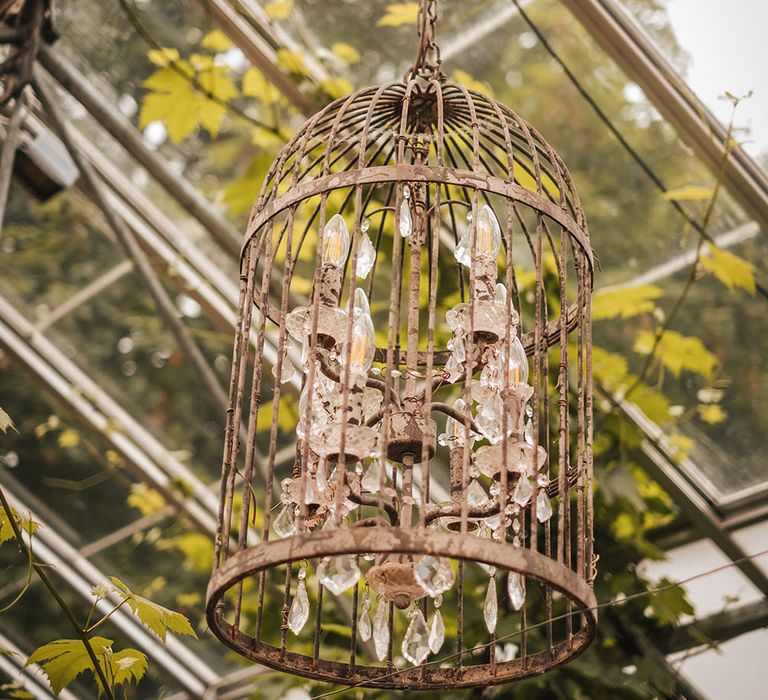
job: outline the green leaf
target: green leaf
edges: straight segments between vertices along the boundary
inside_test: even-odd
[[[259,192],[260,185],[272,159],[270,154],[265,154],[254,159],[249,166],[243,176],[229,183],[224,190],[222,198],[232,215],[238,215],[251,209]]]
[[[710,199],[714,193],[714,189],[700,186],[687,186],[667,191],[663,194],[664,199],[671,201],[698,201]]]
[[[134,593],[121,581],[115,577],[110,577],[118,592],[124,596],[126,603],[144,625],[158,636],[165,643],[167,631],[169,631],[198,638],[188,619],[180,613],[173,611]]]
[[[148,515],[158,512],[165,506],[166,502],[163,496],[156,490],[148,486],[144,483],[134,483],[131,486],[127,501],[128,505],[137,509],[144,515]]]
[[[655,308],[654,300],[662,296],[663,292],[658,286],[650,285],[645,285],[612,289],[596,292],[593,297],[592,306],[593,320],[599,320],[620,317],[626,319],[647,312],[652,312]]]
[[[270,18],[274,20],[281,20],[288,17],[293,8],[293,0],[274,0],[273,2],[269,2],[265,7],[265,11]]]
[[[357,63],[361,57],[359,51],[348,43],[339,42],[333,44],[331,47],[331,51],[343,61],[350,65]]]
[[[10,521],[7,516],[5,509],[0,508],[0,544],[10,541],[15,539],[15,535]],[[40,524],[28,517],[20,517],[15,509],[11,508],[11,514],[19,527],[20,530],[25,531],[32,536]]]
[[[210,32],[204,36],[201,42],[201,46],[209,49],[217,53],[224,52],[234,47],[234,44],[223,31],[217,29]]]
[[[28,658],[25,667],[35,663],[39,665],[47,677],[56,696],[79,675],[85,671],[89,671],[95,675],[95,669],[84,644],[80,639],[60,639],[44,645],[35,650]],[[113,641],[102,637],[93,637],[89,641],[100,663],[113,643]]]
[[[164,48],[150,50],[147,54],[150,61],[156,65],[163,67],[167,66],[171,63],[177,62],[180,56],[178,50],[174,48],[162,47]]]
[[[6,433],[10,429],[16,432],[18,432],[12,419],[6,411],[0,407],[0,431]]]
[[[718,363],[716,356],[707,350],[700,339],[692,336],[684,336],[675,331],[665,330],[656,350],[656,354],[661,363],[675,375],[679,376],[682,370],[690,371],[710,379]],[[642,331],[636,336],[634,348],[639,354],[648,355],[652,350],[656,335],[650,331]]]
[[[755,266],[743,259],[727,251],[721,250],[708,243],[707,248],[708,255],[702,256],[700,260],[701,267],[711,273],[729,289],[741,288],[754,295],[756,290],[755,279]]]
[[[652,596],[650,600],[650,606],[653,612],[654,617],[662,624],[671,626],[677,624],[680,618],[684,615],[692,615],[694,612],[694,608],[688,600],[685,592],[683,588],[679,586],[675,586],[661,591]],[[669,579],[663,578],[658,583],[658,587],[663,587],[672,583]]]
[[[158,542],[158,549],[175,549],[181,552],[185,558],[185,567],[191,570],[205,573],[209,573],[213,566],[213,543],[209,537],[201,533],[189,532]]]
[[[244,74],[242,82],[242,91],[244,95],[257,98],[266,105],[284,103],[285,99],[281,92],[268,80],[260,70],[254,67],[250,67]]]
[[[408,24],[414,24],[417,22],[419,6],[417,2],[409,2],[405,3],[395,3],[386,6],[386,14],[377,21],[377,26],[387,26],[396,27]]]
[[[93,674],[101,693],[103,689],[85,645],[81,640],[61,639],[39,647],[27,660],[25,667],[36,662],[48,678],[56,696],[79,675],[86,670]],[[138,683],[147,671],[147,657],[142,653],[133,649],[126,649],[116,653],[112,651],[113,641],[102,637],[93,637],[88,640],[107,679],[111,679],[112,687],[133,682]]]

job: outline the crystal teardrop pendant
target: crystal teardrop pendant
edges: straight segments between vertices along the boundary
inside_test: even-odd
[[[299,581],[296,592],[292,602],[287,621],[288,627],[295,635],[298,635],[306,623],[309,616],[309,601],[306,588],[305,577],[306,575],[303,569],[299,571]]]
[[[468,227],[466,231],[458,241],[454,249],[454,256],[458,263],[466,267],[470,267],[471,263],[471,259],[470,255],[471,249],[471,227]]]
[[[539,522],[544,523],[552,517],[553,512],[551,504],[545,488],[540,488],[536,500],[536,515]]]
[[[521,574],[510,570],[508,577],[507,588],[511,604],[515,610],[520,610],[525,600],[525,595],[524,580]]]
[[[442,594],[449,589],[453,585],[455,578],[455,574],[448,560],[430,555],[426,555],[420,559],[414,568],[414,574],[417,581],[422,588],[432,597]]]
[[[399,220],[399,229],[400,235],[404,238],[410,237],[412,230],[412,218],[407,199],[404,199],[400,205]]]
[[[484,505],[488,502],[489,498],[487,493],[481,484],[474,478],[467,489],[467,503],[470,508],[478,508]]]
[[[483,609],[484,620],[489,633],[493,634],[496,626],[498,614],[498,605],[496,585],[496,578],[492,575],[489,580],[489,583]]]
[[[376,250],[370,238],[367,233],[362,235],[359,246],[356,264],[356,275],[360,278],[366,279],[374,264],[376,256]]]
[[[361,487],[366,491],[372,493],[377,493],[381,485],[381,477],[380,464],[378,460],[374,458],[361,480]]]
[[[360,570],[355,560],[355,555],[348,554],[323,558],[317,569],[317,575],[320,583],[334,594],[338,596],[356,584],[360,577]]]
[[[416,608],[410,612],[410,622],[403,640],[401,649],[404,657],[414,665],[420,665],[428,657],[430,650],[429,640],[430,638],[430,633],[420,609]]]
[[[533,489],[530,481],[526,476],[521,475],[515,488],[513,499],[515,503],[522,507],[526,505],[530,499],[533,493]]]
[[[365,605],[365,602],[357,626],[359,636],[361,641],[366,642],[371,638],[372,632],[372,625],[369,613],[370,604]]]
[[[429,637],[429,648],[432,653],[438,653],[443,644],[445,637],[445,625],[439,608],[436,607],[432,620]]]
[[[376,655],[379,661],[384,661],[388,653],[390,638],[388,613],[389,609],[388,603],[380,597],[373,623],[373,638]]]

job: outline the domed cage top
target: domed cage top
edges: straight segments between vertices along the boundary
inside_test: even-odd
[[[493,99],[436,76],[412,75],[408,80],[366,89],[333,103],[307,121],[274,161],[251,217],[242,252],[240,314],[233,358],[214,573],[208,590],[207,617],[212,631],[228,646],[252,660],[288,672],[330,682],[394,688],[438,688],[496,684],[540,673],[574,658],[588,646],[595,632],[592,494],[592,413],[590,311],[593,263],[585,216],[564,163],[533,127]]]

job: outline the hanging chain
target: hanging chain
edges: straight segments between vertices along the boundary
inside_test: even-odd
[[[418,17],[419,47],[415,61],[405,76],[406,81],[419,77],[429,80],[434,79],[446,79],[441,69],[441,58],[440,49],[436,41],[436,24],[439,14],[439,0],[420,0]]]

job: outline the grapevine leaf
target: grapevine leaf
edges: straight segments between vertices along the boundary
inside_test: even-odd
[[[755,279],[755,267],[749,262],[727,251],[721,250],[708,243],[708,255],[702,256],[700,263],[702,268],[714,274],[717,279],[725,285],[728,289],[741,288],[754,295],[756,290]]]
[[[47,677],[56,696],[79,675],[85,671],[89,671],[95,675],[94,665],[89,656],[84,643],[78,639],[60,639],[41,646],[30,655],[25,666],[35,663],[39,665]],[[111,649],[113,641],[102,637],[94,637],[89,640],[98,660],[106,657],[107,650]]]
[[[354,88],[352,84],[348,79],[341,77],[334,78],[330,78],[322,81],[319,84],[320,89],[332,99],[337,99],[353,92]]]
[[[644,313],[653,311],[655,307],[654,300],[662,296],[663,292],[658,286],[650,285],[617,288],[596,292],[593,298],[592,307],[593,320],[599,320],[620,317],[625,319]]]
[[[650,600],[650,605],[653,612],[654,616],[661,624],[671,626],[677,624],[680,618],[684,615],[692,615],[694,611],[693,607],[686,597],[686,593],[682,587],[676,585],[657,592]],[[659,587],[663,587],[672,583],[672,582],[663,577],[658,583]]]
[[[408,24],[414,24],[417,22],[419,6],[417,2],[408,2],[404,3],[395,3],[387,5],[386,10],[386,14],[377,21],[377,26],[384,26],[397,27]]]
[[[15,535],[10,521],[7,516],[5,509],[0,508],[0,544],[10,541],[15,539]],[[20,529],[31,535],[37,530],[39,523],[27,517],[20,517],[15,509],[11,508],[11,514],[17,523]]]
[[[109,577],[117,590],[125,599],[126,603],[143,624],[158,636],[165,643],[167,631],[169,631],[198,638],[188,619],[180,613],[173,611],[134,593],[119,579],[115,577]]]
[[[139,651],[132,649],[125,649],[111,655],[110,660],[113,682],[115,686],[130,682],[138,683],[146,673],[148,664],[146,655]]]
[[[710,404],[708,405],[699,405],[697,408],[701,420],[711,425],[714,425],[722,422],[726,419],[727,415],[720,405],[716,404]]]
[[[692,336],[684,336],[676,331],[666,330],[663,334],[656,350],[657,357],[665,367],[671,371],[675,376],[679,376],[682,370],[690,371],[710,379],[718,363],[716,356],[707,350],[700,339]],[[639,354],[648,355],[652,350],[656,335],[650,331],[642,331],[636,336],[634,348]]]
[[[242,91],[244,95],[256,98],[266,105],[282,103],[285,99],[282,94],[264,75],[258,68],[250,67],[243,76],[242,85]]]
[[[307,70],[304,61],[304,56],[302,52],[282,48],[277,51],[277,64],[290,73],[302,76],[307,76]]]
[[[679,188],[666,191],[663,195],[664,199],[671,201],[698,201],[710,199],[714,193],[714,189],[700,186],[686,186]]]
[[[188,569],[200,572],[209,572],[213,565],[213,544],[210,538],[203,534],[190,532],[179,535],[175,537],[163,540],[157,544],[159,549],[177,549],[185,556],[184,566]]]
[[[481,94],[492,96],[492,90],[489,85],[476,79],[467,72],[460,69],[455,69],[452,74],[452,79],[456,82],[467,87],[468,89]]]

